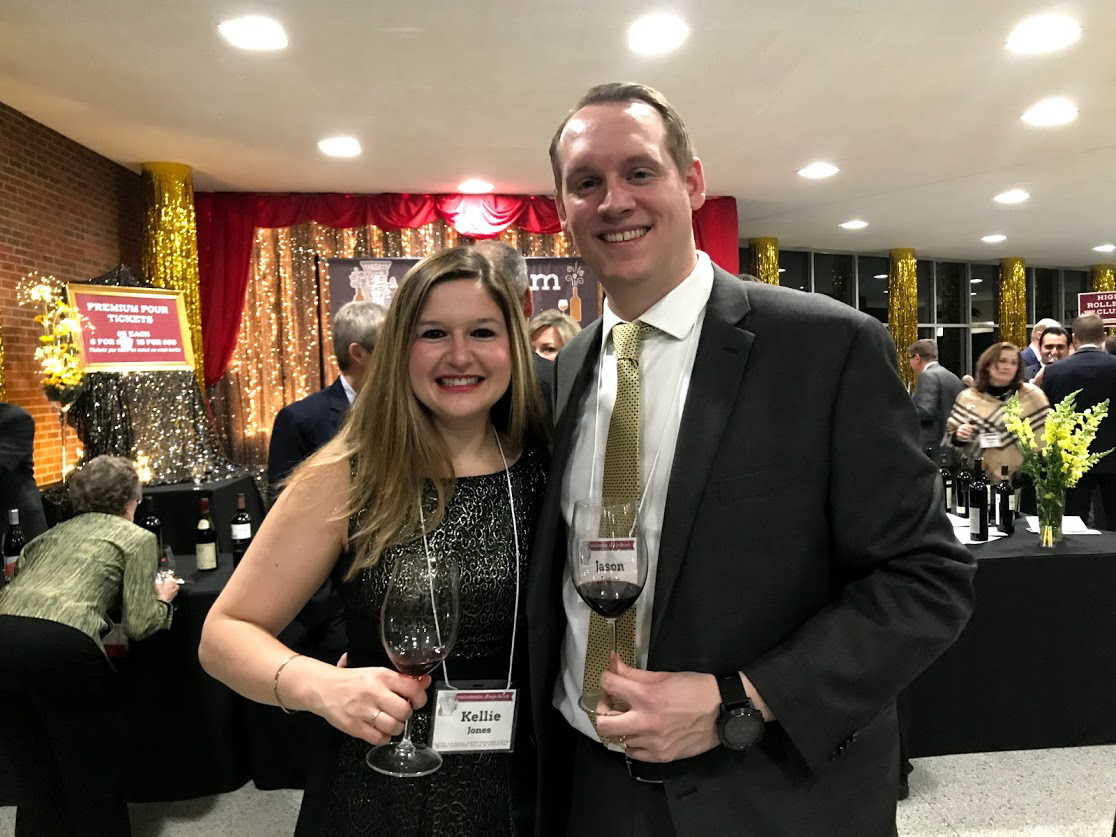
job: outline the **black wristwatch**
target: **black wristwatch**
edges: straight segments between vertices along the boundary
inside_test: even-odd
[[[716,676],[722,700],[721,708],[717,723],[717,731],[720,742],[725,747],[736,750],[746,750],[760,740],[764,734],[765,724],[761,711],[756,709],[747,695],[738,671],[727,675]]]

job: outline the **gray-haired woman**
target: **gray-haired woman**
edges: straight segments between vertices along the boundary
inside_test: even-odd
[[[157,580],[157,538],[132,522],[141,496],[141,483],[130,460],[101,455],[73,474],[67,487],[75,516],[32,540],[21,553],[12,582],[0,592],[0,703],[9,722],[0,725],[0,747],[12,754],[18,766],[16,836],[47,835],[129,835],[130,831],[120,760],[111,755],[119,747],[121,720],[115,675],[100,640],[110,627],[109,613],[119,610],[126,635],[139,640],[171,624],[171,602],[179,590],[174,579]]]

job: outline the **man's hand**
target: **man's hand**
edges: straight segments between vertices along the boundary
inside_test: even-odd
[[[719,690],[714,675],[690,672],[653,672],[627,667],[614,654],[610,670],[602,674],[601,686],[609,694],[626,702],[631,708],[623,714],[598,716],[597,729],[601,735],[622,743],[630,758],[647,762],[667,762],[690,757],[706,752],[719,744],[716,727],[721,701]]]

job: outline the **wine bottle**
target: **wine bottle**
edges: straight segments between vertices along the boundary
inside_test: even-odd
[[[216,531],[210,513],[210,503],[209,498],[201,497],[201,510],[196,529],[196,568],[200,571],[211,571],[217,569],[217,540]]]
[[[972,480],[968,488],[969,522],[970,539],[974,541],[987,541],[989,536],[989,486],[984,474],[982,458],[976,457],[974,464]]]
[[[231,538],[234,567],[238,565],[240,560],[246,552],[252,540],[252,520],[246,509],[245,493],[238,493],[236,511],[231,522]]]
[[[940,467],[939,471],[942,480],[945,510],[949,512],[953,510],[954,478],[951,470],[948,465],[948,454],[942,453],[940,457]]]
[[[153,498],[149,495],[143,498],[142,514],[140,518],[137,522],[141,527],[155,535],[157,539],[158,553],[161,557],[163,550],[162,527],[162,521],[155,512]]]
[[[969,488],[973,478],[973,474],[969,469],[969,460],[967,455],[963,460],[955,479],[954,494],[955,492],[954,514],[967,518],[969,514]]]
[[[997,528],[1004,534],[1009,536],[1014,533],[1015,523],[1015,490],[1012,484],[1008,465],[1002,465],[1000,481],[995,488],[997,515]]]
[[[8,527],[3,539],[3,574],[5,581],[9,581],[14,577],[18,558],[26,542],[19,519],[19,509],[10,509],[8,513]]]

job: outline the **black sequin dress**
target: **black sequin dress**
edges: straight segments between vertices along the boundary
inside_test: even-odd
[[[441,770],[419,779],[392,778],[375,772],[364,763],[370,744],[335,731],[326,769],[311,770],[297,834],[342,837],[510,837],[529,832],[535,771],[526,680],[524,598],[528,558],[542,497],[548,462],[544,448],[527,450],[509,470],[518,526],[521,592],[513,678],[519,690],[514,754],[444,754]],[[451,681],[507,679],[516,581],[514,541],[507,478],[504,472],[458,479],[441,526],[427,538],[432,551],[454,553],[459,560],[461,614],[457,640],[446,664]],[[380,612],[396,550],[390,550],[376,566],[339,585],[347,622],[350,666],[392,666],[381,645],[379,629]],[[426,706],[412,717],[411,734],[416,743],[429,743],[433,688]],[[338,563],[338,574],[344,576],[352,559],[347,553]],[[441,667],[431,674],[435,682],[443,679]]]

